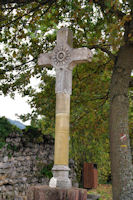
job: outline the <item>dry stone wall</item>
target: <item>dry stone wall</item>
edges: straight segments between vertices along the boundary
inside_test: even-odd
[[[48,136],[47,135],[44,139],[44,143],[43,144],[39,144],[27,143],[22,136],[14,135],[13,134],[8,138],[6,139],[7,143],[5,147],[1,149],[0,150],[0,200],[22,200],[26,199],[26,192],[29,186],[33,185],[44,184],[48,184],[49,179],[48,177],[43,175],[43,170],[53,162],[53,155],[54,143],[53,139]]]
[[[46,171],[47,166],[48,167],[53,166],[54,143],[54,139],[49,136],[45,136],[44,138],[44,142],[39,144],[35,144],[27,141],[22,135],[11,134],[6,140],[7,144],[1,149],[0,150],[0,200],[26,200],[26,194],[29,187],[30,186],[39,185],[43,185],[48,184],[49,180],[49,176],[48,171]],[[76,175],[74,171],[74,163],[71,159],[70,164],[71,171],[70,176],[70,177],[74,182],[76,185]]]

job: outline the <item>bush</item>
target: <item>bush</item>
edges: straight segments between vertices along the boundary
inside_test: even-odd
[[[0,148],[1,148],[5,145],[6,141],[6,138],[11,134],[15,132],[16,133],[21,133],[21,130],[14,125],[10,124],[10,123],[7,118],[3,117],[1,117],[0,120]]]
[[[23,134],[26,139],[27,143],[28,141],[34,143],[43,142],[43,135],[41,131],[37,128],[32,126],[27,126],[25,130],[24,128]]]

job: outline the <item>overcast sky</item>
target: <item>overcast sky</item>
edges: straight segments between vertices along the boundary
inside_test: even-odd
[[[1,96],[0,97],[0,116],[6,116],[4,117],[9,118],[13,120],[17,120],[23,122],[15,115],[18,114],[25,114],[31,111],[30,106],[26,103],[27,99],[28,98],[23,98],[18,94],[16,94],[15,99],[10,98],[10,96],[5,96],[7,97]],[[29,124],[31,122],[25,122],[27,123],[23,123],[25,124]]]
[[[27,97],[23,97],[23,99],[17,92],[14,99],[13,99],[8,95],[9,96],[0,95],[0,117],[2,116],[6,116],[4,117],[9,118],[13,120],[17,120],[23,123],[17,116],[16,115],[16,114],[20,115],[22,114],[26,114],[32,111],[31,110],[31,109],[28,103],[27,102],[28,98]],[[40,80],[39,79],[31,78],[31,84],[34,89],[38,90],[38,86],[40,82]],[[28,122],[25,122],[24,124],[28,125],[30,124],[29,120]]]

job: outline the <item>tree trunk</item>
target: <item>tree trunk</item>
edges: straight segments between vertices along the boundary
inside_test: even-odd
[[[133,70],[133,46],[126,45],[122,47],[121,47],[118,54],[113,73],[111,82],[110,93],[110,119],[109,123],[110,129],[110,149],[112,178],[113,194],[113,200],[133,200],[133,172],[132,159],[130,145],[129,137],[128,118],[129,103],[128,100],[128,89],[131,73],[132,68]]]

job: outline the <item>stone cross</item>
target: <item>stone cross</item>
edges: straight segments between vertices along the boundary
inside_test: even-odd
[[[74,49],[73,46],[73,36],[71,31],[67,28],[62,27],[58,32],[57,35],[57,44],[53,50],[52,52],[44,53],[39,55],[38,64],[41,65],[45,65],[45,66],[49,65],[53,66],[56,70],[56,84],[55,88],[56,98],[56,113],[55,136],[55,142],[54,161],[54,165],[52,170],[53,172],[53,177],[50,181],[50,186],[52,187],[69,188],[71,187],[71,181],[69,178],[69,170],[70,170],[68,166],[69,154],[69,128],[70,106],[70,96],[72,92],[72,71],[76,64],[91,61],[92,55],[91,51],[90,50],[86,48],[82,48]]]

